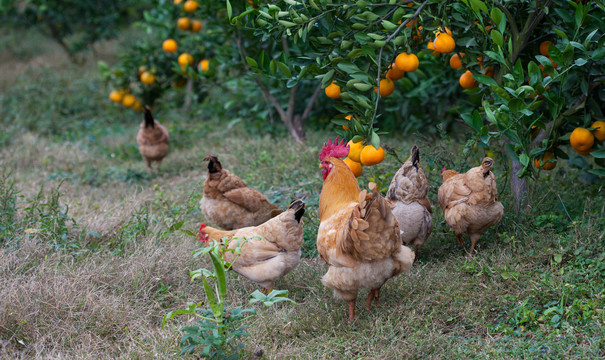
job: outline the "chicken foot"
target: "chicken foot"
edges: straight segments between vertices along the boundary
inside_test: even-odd
[[[482,234],[469,234],[469,235],[471,242],[470,254],[472,257],[474,249],[477,242],[481,235]]]
[[[267,295],[269,295],[273,290],[273,285],[272,283],[269,289],[262,288],[261,290],[260,290],[262,294]]]
[[[372,302],[373,299],[375,303],[375,305],[378,309],[380,306],[379,302],[379,298],[380,288],[379,288],[369,291],[367,300],[366,307],[369,311],[370,310]]]

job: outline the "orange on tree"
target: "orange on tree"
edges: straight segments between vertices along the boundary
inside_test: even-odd
[[[168,52],[169,53],[174,53],[177,51],[178,47],[177,43],[175,40],[171,39],[168,39],[164,41],[162,46],[164,51]]]
[[[197,1],[193,0],[187,0],[184,5],[184,10],[187,12],[191,13],[196,11],[198,7],[198,5]]]
[[[347,157],[347,158],[344,159],[345,164],[347,165],[355,177],[359,177],[362,173],[363,172],[363,168],[361,164]]]
[[[383,161],[385,157],[385,153],[382,147],[380,147],[377,149],[372,145],[366,145],[362,150],[360,156],[360,160],[361,164],[368,166],[376,165]]]
[[[591,131],[595,138],[596,138],[600,141],[605,141],[605,121],[595,121],[590,127],[595,129]]]
[[[191,31],[193,32],[197,32],[201,31],[202,27],[202,22],[198,20],[193,20],[191,23]]]
[[[588,130],[584,128],[578,127],[572,133],[570,137],[570,143],[573,148],[580,154],[588,152],[594,144],[594,135]]]
[[[387,97],[391,95],[393,93],[394,89],[394,82],[389,78],[384,78],[386,79],[381,79],[379,85],[380,96],[383,97]],[[377,92],[376,89],[375,87],[375,92]]]
[[[539,50],[540,54],[544,56],[549,57],[549,53],[548,46],[554,42],[550,41],[543,41],[539,46]]]
[[[544,153],[542,157],[536,158],[535,158],[533,162],[535,167],[539,169],[547,170],[551,170],[555,168],[557,164],[556,158],[553,152],[549,151],[548,151]],[[547,161],[550,160],[555,160],[551,162]]]
[[[454,50],[455,46],[455,41],[452,36],[446,33],[440,33],[434,41],[435,52],[436,51],[442,53],[448,53]]]
[[[332,83],[325,88],[325,94],[329,97],[333,99],[339,99],[341,91],[340,86],[337,85],[335,80]]]
[[[144,71],[140,76],[140,81],[147,85],[152,85],[155,81],[155,76],[151,73],[148,71]]]
[[[182,17],[177,20],[177,27],[181,30],[186,31],[190,29],[191,27],[191,20],[188,18],[186,17]]]
[[[174,0],[174,4],[176,5],[180,4],[183,0]]]
[[[201,71],[208,71],[209,69],[209,60],[205,59],[204,59],[200,61],[198,65],[198,70]]]
[[[354,143],[352,140],[348,142],[349,150],[348,158],[356,162],[360,162],[360,154],[364,147],[363,142],[361,141]]]
[[[349,121],[350,121],[352,117],[351,115],[348,115],[344,118]],[[343,129],[345,130],[349,130],[349,127],[346,125],[342,125]]]
[[[193,63],[193,56],[187,53],[183,53],[181,54],[180,54],[177,60],[178,64],[182,67],[181,68],[187,67],[185,66],[190,65]]]
[[[445,32],[445,33],[451,36],[453,36],[453,34],[452,32],[449,28],[445,27],[439,27],[436,33],[435,32],[435,37],[438,37],[440,34]],[[445,28],[445,31],[444,30]]]
[[[121,103],[121,102],[123,98],[123,92],[118,90],[114,90],[110,92],[109,96],[110,100],[111,100],[117,103]]]
[[[406,72],[411,72],[416,71],[419,65],[419,61],[416,55],[414,54],[408,54],[404,52],[404,53],[399,54],[396,58],[395,62],[397,67],[402,70]]]
[[[487,66],[484,71],[484,75],[489,77],[492,78],[493,78],[495,74],[495,70],[493,66]]]
[[[477,87],[477,82],[473,77],[473,73],[469,70],[468,70],[460,76],[459,82],[461,86],[462,87],[466,89],[472,89],[476,87]]]
[[[449,61],[449,63],[452,68],[458,70],[462,65],[461,59],[458,53],[452,55]],[[460,55],[464,56],[464,53],[460,54]]]
[[[433,41],[429,41],[427,44],[427,49],[432,50],[432,55],[440,56],[440,53],[437,51],[435,51],[434,43]]]
[[[405,71],[404,71],[400,69],[396,66],[396,63],[392,63],[391,67],[389,69],[386,74],[386,77],[394,81],[401,79],[405,75]]]
[[[130,107],[134,105],[136,101],[136,98],[131,94],[125,94],[122,100],[122,105],[126,107]]]

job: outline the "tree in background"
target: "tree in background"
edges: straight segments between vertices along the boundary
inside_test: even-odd
[[[442,65],[463,70],[458,81],[464,93],[477,103],[474,107],[459,107],[459,116],[474,130],[462,154],[463,159],[476,147],[501,151],[510,158],[513,191],[517,200],[517,208],[522,209],[527,190],[526,177],[535,178],[540,171],[554,168],[558,159],[577,154],[585,157],[579,164],[594,175],[605,176],[603,140],[603,115],[601,107],[605,93],[603,89],[605,25],[602,21],[605,11],[602,1],[485,1],[477,0],[449,1],[430,0],[419,2],[393,0],[386,2],[360,0],[355,2],[331,0],[281,0],[259,4],[253,15],[258,35],[278,39],[286,37],[299,46],[313,50],[290,59],[289,63],[308,78],[318,78],[329,97],[334,98],[334,107],[342,113],[333,122],[338,126],[336,132],[355,142],[380,146],[380,133],[376,127],[381,114],[381,100],[394,92],[398,80],[424,67],[417,54],[422,52],[441,57]],[[572,151],[561,148],[568,143],[573,147]],[[252,14],[247,12],[234,17],[238,19]]]

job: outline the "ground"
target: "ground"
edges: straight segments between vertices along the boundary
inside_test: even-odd
[[[189,322],[181,316],[161,327],[162,318],[168,312],[205,299],[201,284],[190,280],[189,271],[210,266],[206,259],[193,258],[192,252],[199,247],[197,239],[179,230],[195,231],[204,217],[197,208],[206,171],[202,158],[208,154],[217,154],[225,166],[283,208],[295,197],[307,201],[303,263],[278,283],[297,304],[280,303],[259,313],[249,324],[242,357],[251,358],[262,348],[262,358],[340,359],[345,358],[524,358],[580,359],[604,357],[605,257],[605,201],[600,187],[579,182],[577,171],[563,163],[530,187],[530,208],[521,216],[516,215],[505,174],[505,158],[496,153],[495,171],[506,213],[500,225],[483,235],[476,255],[469,258],[446,226],[436,200],[440,168],[457,157],[463,144],[409,134],[384,138],[404,159],[411,145],[417,143],[430,180],[434,230],[410,272],[389,281],[382,290],[381,307],[368,312],[358,303],[359,319],[351,323],[345,322],[346,306],[319,282],[327,267],[316,256],[314,241],[318,224],[317,204],[322,181],[317,165],[320,146],[332,133],[328,130],[309,130],[307,146],[295,145],[285,137],[276,138],[244,126],[229,126],[200,107],[184,110],[164,102],[156,116],[171,132],[171,152],[157,173],[148,171],[136,148],[135,136],[142,115],[116,106],[107,99],[108,90],[99,80],[93,60],[81,68],[67,63],[52,46],[45,46],[45,53],[34,57],[29,49],[1,61],[14,63],[17,55],[23,61],[0,80],[0,170],[0,358],[171,358],[179,355],[180,329]],[[228,304],[247,306],[248,296],[258,287],[236,274],[228,273]],[[371,178],[385,188],[399,164],[389,155],[382,165],[366,169],[359,182],[365,187]],[[483,154],[479,152],[467,160],[469,166],[479,162]],[[10,44],[10,34],[2,40]]]

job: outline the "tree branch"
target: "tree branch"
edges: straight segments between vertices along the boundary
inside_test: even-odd
[[[512,34],[514,39],[517,39],[519,35],[519,31],[516,23],[514,18],[507,8],[502,5],[502,4],[498,2],[494,2],[495,6],[499,8],[505,15],[511,27]],[[497,23],[496,26],[498,25]]]
[[[545,15],[544,8],[549,7],[553,0],[547,0],[543,6],[542,6],[537,15],[529,16],[526,22],[522,31],[519,35],[520,36],[515,39],[515,43],[518,45],[515,49],[512,58],[511,57],[513,67],[521,52],[527,44],[529,37],[527,34],[531,33],[540,22]],[[519,45],[519,40],[521,42]]]

